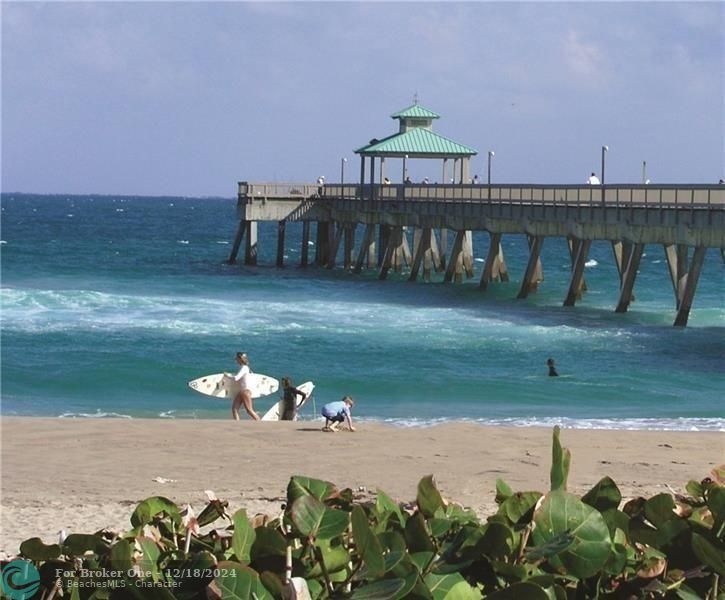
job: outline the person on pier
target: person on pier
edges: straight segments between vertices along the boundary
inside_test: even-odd
[[[236,361],[240,368],[236,375],[224,374],[233,378],[240,386],[240,390],[235,397],[232,406],[232,416],[234,420],[240,421],[239,407],[243,406],[248,415],[254,420],[259,421],[260,417],[254,410],[249,378],[251,371],[249,365],[249,360],[247,354],[242,352],[236,352]]]
[[[590,176],[588,177],[587,182],[590,185],[600,185],[600,181],[598,177],[595,172],[592,172]]]

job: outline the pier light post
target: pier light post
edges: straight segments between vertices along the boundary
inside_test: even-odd
[[[491,171],[492,159],[495,155],[495,151],[488,151],[487,177],[487,182],[490,187],[491,184]]]
[[[345,195],[344,192],[344,171],[345,163],[347,162],[347,158],[343,157],[341,159],[341,180],[340,178],[341,184],[341,196],[343,199]]]
[[[601,180],[600,182],[602,187],[601,192],[601,202],[603,206],[605,202],[605,191],[604,187],[605,181],[605,158],[608,151],[608,145],[603,145],[601,149]]]

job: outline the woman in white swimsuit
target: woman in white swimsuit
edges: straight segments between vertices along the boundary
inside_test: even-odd
[[[251,373],[249,366],[249,360],[246,353],[238,352],[236,355],[236,361],[240,367],[239,371],[232,378],[240,384],[240,391],[235,397],[232,406],[232,413],[234,420],[240,420],[239,410],[240,406],[243,406],[248,415],[254,420],[260,420],[259,415],[254,411],[252,395],[249,386],[249,376]]]

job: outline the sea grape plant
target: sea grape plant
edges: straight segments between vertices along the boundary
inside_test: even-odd
[[[24,541],[19,554],[39,567],[43,600],[51,600],[60,594],[73,600],[139,599],[160,600],[225,600],[311,598],[462,600],[482,598],[548,600],[591,598],[706,598],[714,600],[725,596],[725,466],[713,470],[712,476],[686,485],[686,494],[658,494],[650,498],[634,498],[624,503],[616,483],[606,476],[581,497],[566,491],[571,455],[559,442],[559,428],[554,428],[549,492],[515,492],[502,480],[496,481],[497,512],[482,521],[471,511],[444,499],[431,475],[420,480],[414,503],[400,504],[379,490],[374,501],[355,501],[351,489],[339,489],[330,482],[299,476],[290,479],[283,513],[275,519],[260,515],[250,518],[243,508],[230,515],[227,503],[213,497],[198,516],[163,497],[151,497],[138,504],[130,518],[130,530],[122,534],[102,530],[91,535],[72,534],[57,544],[45,545],[38,537]]]

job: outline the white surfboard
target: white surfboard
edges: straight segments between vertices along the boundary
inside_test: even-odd
[[[188,386],[192,389],[204,395],[224,399],[233,399],[239,391],[240,387],[238,382],[231,377],[223,373],[217,373],[208,375],[189,381]],[[247,376],[253,398],[269,395],[277,391],[279,387],[279,381],[271,377],[257,373],[251,373]]]
[[[295,387],[306,395],[303,399],[298,396],[295,396],[297,412],[301,408],[310,397],[315,387],[312,382],[309,381]],[[263,416],[261,420],[264,421],[279,421],[284,408],[284,400],[282,399],[271,407]]]

